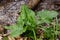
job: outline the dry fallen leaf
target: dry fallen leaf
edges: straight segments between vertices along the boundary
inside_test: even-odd
[[[29,0],[28,4],[27,4],[29,8],[32,8],[38,4],[40,0]]]
[[[0,36],[0,40],[2,40],[2,36]]]
[[[8,36],[8,40],[15,40],[15,38]]]
[[[2,25],[0,25],[0,32],[1,34],[4,30]]]
[[[24,38],[19,36],[14,39],[18,40],[23,40]]]

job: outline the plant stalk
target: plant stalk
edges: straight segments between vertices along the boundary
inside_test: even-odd
[[[34,39],[37,40],[35,31],[36,30],[32,29],[34,35]]]

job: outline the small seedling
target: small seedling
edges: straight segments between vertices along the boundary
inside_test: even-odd
[[[27,34],[26,31],[30,31],[30,34],[28,34],[29,37],[32,37],[33,40],[37,40],[37,37],[36,37],[36,31],[35,30],[36,27],[38,27],[40,25],[40,29],[42,29],[44,31],[44,36],[46,38],[52,39],[52,37],[55,39],[54,35],[55,36],[56,32],[57,32],[57,30],[55,30],[55,26],[57,27],[56,25],[55,26],[52,26],[50,25],[53,19],[53,18],[56,18],[58,14],[57,13],[56,11],[48,11],[49,10],[39,11],[39,12],[37,12],[37,15],[35,15],[35,12],[28,8],[26,5],[22,5],[22,7],[21,7],[21,12],[18,18],[17,18],[17,21],[16,24],[10,26],[5,26],[5,29],[11,30],[11,32],[10,32],[10,36],[15,37],[20,35],[24,33],[26,33],[25,36],[27,36]],[[50,24],[46,27],[42,25],[43,23]],[[32,34],[33,31],[33,36],[30,35]],[[51,37],[51,36],[53,36]],[[58,33],[57,33],[58,34]]]

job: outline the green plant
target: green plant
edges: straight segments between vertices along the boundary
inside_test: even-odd
[[[25,36],[31,37],[33,40],[37,40],[35,28],[39,26],[40,26],[40,30],[41,28],[44,32],[44,37],[46,38],[48,38],[52,39],[51,36],[53,36],[53,39],[57,31],[58,30],[54,30],[57,28],[58,29],[56,25],[50,25],[51,23],[53,18],[56,18],[58,14],[56,14],[58,13],[54,11],[50,11],[46,10],[37,12],[37,15],[35,15],[35,12],[28,8],[26,5],[22,5],[21,8],[21,12],[18,18],[17,17],[17,21],[16,24],[9,26],[5,26],[5,29],[11,30],[10,35],[10,36],[15,37],[20,35],[24,33],[26,33]],[[44,26],[41,24],[45,23],[47,26]],[[27,35],[28,34],[25,32],[30,31],[29,33],[31,33]],[[33,35],[30,35],[32,34],[33,32]],[[58,26],[58,21],[57,24]],[[40,39],[42,40],[41,37]],[[56,27],[55,28],[55,26],[56,26]],[[57,32],[57,34],[58,34],[58,33]]]
[[[41,29],[44,31],[44,38],[48,38],[49,40],[57,40],[55,39],[59,32],[58,32],[58,30],[56,30],[56,28],[58,29],[59,26],[58,26],[58,20],[57,19],[55,23],[51,25],[53,18],[56,18],[58,14],[57,14],[57,12],[54,11],[48,11],[49,10],[39,11],[39,12],[37,12],[38,20],[37,24],[39,24]],[[46,26],[42,25],[44,22]],[[56,23],[57,22],[57,23]],[[57,25],[57,26],[56,25]],[[55,27],[56,26],[56,27]]]
[[[36,27],[35,17],[35,13],[31,10],[25,5],[22,5],[21,10],[21,12],[17,20],[17,23],[13,25],[8,27],[9,26],[5,26],[6,29],[10,29],[11,31],[10,35],[14,37],[15,37],[22,34],[27,30],[29,30],[33,31],[34,36],[35,40],[36,40],[36,36],[34,27]]]
[[[38,24],[43,23],[47,23],[47,24],[51,23],[52,20],[55,16],[56,18],[58,14],[56,13],[58,12],[52,11],[45,10],[37,12],[37,16],[39,17],[38,20],[40,23]]]

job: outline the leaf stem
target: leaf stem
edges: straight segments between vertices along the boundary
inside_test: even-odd
[[[58,24],[58,18],[56,16],[56,31],[57,31],[59,27]],[[57,34],[56,37],[57,39]]]
[[[37,40],[36,38],[36,34],[34,29],[32,29],[34,35],[34,39]]]
[[[56,16],[56,28],[58,25],[58,20]]]

